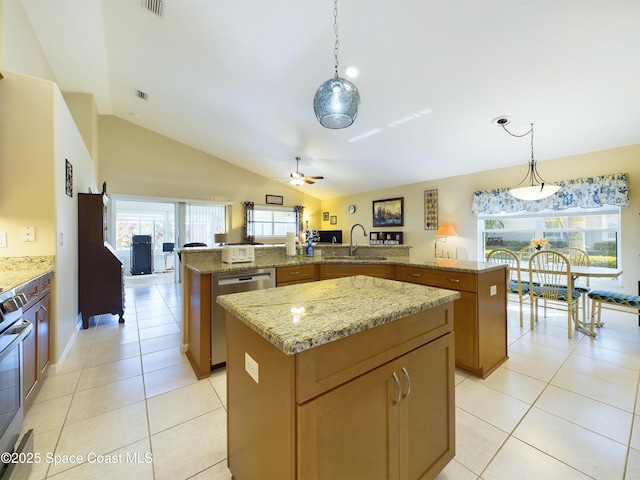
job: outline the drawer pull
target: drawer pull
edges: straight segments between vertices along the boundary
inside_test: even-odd
[[[448,278],[448,281],[455,283],[460,283],[460,279],[454,278]]]
[[[291,274],[289,275],[298,275],[302,273],[299,271],[293,271],[289,273]]]
[[[393,403],[394,406],[398,404],[401,399],[401,387],[399,379],[396,373],[394,371],[392,375],[396,384],[397,390],[397,396]]]
[[[405,399],[408,397],[411,392],[411,381],[408,373],[405,367],[403,367],[402,370],[403,373],[407,382],[407,389],[406,393],[403,393],[402,398]]]
[[[411,273],[411,276],[414,277],[421,277],[421,274],[419,273]]]

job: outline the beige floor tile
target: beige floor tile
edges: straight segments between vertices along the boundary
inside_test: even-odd
[[[517,439],[510,437],[481,476],[483,480],[538,480],[542,479],[585,480],[592,478],[578,471],[533,447]]]
[[[220,408],[222,405],[209,381],[202,380],[192,384],[148,399],[147,403],[150,433],[155,434],[184,422]]]
[[[44,379],[35,399],[34,398],[34,403],[44,402],[53,398],[73,394],[75,390],[82,371],[72,371],[74,372],[55,374],[51,373]]]
[[[640,478],[640,450],[630,449],[626,472],[624,480],[636,480]]]
[[[227,467],[226,459],[209,468],[202,472],[191,477],[190,480],[231,480],[231,473]]]
[[[23,428],[23,432],[32,429],[39,434],[54,430],[59,430],[63,425],[66,418],[72,401],[73,395],[64,395],[66,396],[56,397],[49,400],[34,403],[28,408],[24,419]]]
[[[186,355],[181,353],[179,347],[176,347],[167,349],[142,355],[142,360],[143,370],[145,373],[176,365],[183,363],[188,363]]]
[[[147,415],[145,402],[139,402],[85,420],[64,426],[62,430],[55,454],[62,456],[81,456],[85,460],[89,453],[104,454],[147,438],[149,434],[147,420]],[[57,465],[51,465],[49,474],[55,474],[75,466],[73,463],[64,462]]]
[[[509,358],[503,365],[503,367],[544,382],[549,382],[559,369],[558,365],[554,364],[512,351],[509,351]]]
[[[456,386],[471,375],[462,370],[456,368],[455,373],[455,375],[454,382]]]
[[[456,451],[455,460],[465,467],[478,475],[482,472],[508,436],[505,432],[474,416],[456,407]]]
[[[140,345],[142,354],[145,354],[157,351],[175,347],[180,344],[181,340],[181,336],[178,332],[173,334],[157,337],[151,338],[147,340],[141,340]]]
[[[52,458],[60,435],[61,429],[52,430],[44,433],[38,433],[38,429],[34,429],[34,453],[39,454],[40,461],[33,463],[29,479],[30,480],[37,480],[45,478],[51,464],[49,459]]]
[[[639,409],[637,405],[636,411],[639,413],[634,416],[633,429],[630,444],[631,447],[637,450],[640,450],[640,407]]]
[[[152,466],[153,458],[150,447],[149,439],[146,438],[130,445],[105,454],[92,456],[85,462],[50,478],[54,480],[119,480],[124,479],[147,480],[154,480],[153,468]]]
[[[154,460],[153,466],[156,480],[169,480],[184,479],[201,472],[226,458],[226,414],[224,409],[219,409],[151,436],[151,441]]]
[[[514,432],[515,437],[545,453],[574,468],[599,480],[617,480],[622,478],[626,457],[627,448],[623,445],[570,422],[533,407]]]
[[[212,372],[209,379],[219,399],[226,408],[227,404],[227,394],[226,373],[226,369],[218,369]]]
[[[588,375],[619,383],[623,385],[636,384],[640,375],[638,370],[627,368],[598,360],[591,357],[586,357],[581,355],[573,354],[566,361],[563,366]]]
[[[475,480],[479,477],[477,475],[469,470],[459,463],[454,459],[448,463],[445,467],[435,478],[435,480]]]
[[[148,398],[198,382],[192,369],[189,364],[181,364],[143,374],[145,385],[146,398]]]
[[[602,403],[587,397],[550,385],[545,390],[534,406],[538,408],[623,444],[627,444],[630,434],[633,415],[620,409]]]
[[[484,380],[485,385],[499,391],[518,399],[529,404],[532,404],[548,384],[531,377],[509,369],[504,367],[500,367]]]
[[[117,344],[135,342],[139,340],[138,330],[134,327],[127,327],[127,328],[115,326],[107,326],[102,328],[104,330],[97,329],[93,341],[92,346],[107,346]]]
[[[89,351],[86,361],[86,367],[92,367],[140,355],[140,345],[138,340],[133,342],[121,343],[103,346],[96,346]]]
[[[139,329],[144,329],[164,325],[171,324],[175,324],[175,320],[173,316],[169,314],[165,311],[162,315],[155,316],[151,318],[145,319],[140,319],[138,323]]]
[[[563,364],[569,355],[568,351],[556,349],[545,345],[528,341],[523,338],[512,344],[509,350],[509,354],[514,352],[531,357],[537,360],[542,360],[548,363],[554,364],[559,366]]]
[[[637,381],[632,385],[623,385],[606,379],[600,378],[563,367],[558,372],[551,382],[552,384],[599,401],[606,404],[622,409],[629,412],[633,412],[637,386]]]
[[[77,388],[78,391],[85,390],[142,374],[142,370],[140,357],[136,356],[84,369],[80,377]]]
[[[523,336],[523,340],[557,350],[567,352],[571,352],[580,343],[581,338],[577,336],[573,336],[570,339],[566,334],[566,329],[563,330],[563,335],[559,336],[548,333],[539,329],[534,329]]]
[[[137,402],[143,401],[145,398],[142,375],[136,376],[88,389],[76,392],[70,407],[65,424],[69,424],[84,420]]]
[[[156,337],[164,336],[172,334],[177,334],[181,332],[177,325],[174,323],[172,324],[162,325],[154,327],[146,328],[139,331],[140,339],[145,340]]]
[[[480,418],[494,426],[508,433],[512,431],[525,414],[531,405],[515,398],[484,385],[481,380],[469,379],[457,386],[455,393],[455,401],[457,409],[462,409]]]
[[[597,339],[585,339],[586,341],[581,342],[576,348],[573,353],[581,355],[617,365],[627,368],[631,368],[636,370],[640,370],[640,353],[627,353],[614,350],[608,348],[604,348],[597,343]]]

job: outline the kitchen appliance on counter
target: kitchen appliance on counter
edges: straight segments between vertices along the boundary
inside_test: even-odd
[[[275,268],[245,270],[238,272],[226,272],[212,275],[211,284],[211,369],[226,366],[226,311],[216,300],[218,295],[230,294],[276,287],[276,272]]]
[[[24,419],[23,342],[33,331],[33,325],[22,317],[22,307],[29,302],[25,294],[16,294],[12,289],[0,293],[0,453],[13,453],[19,459],[19,454],[33,453],[33,430],[27,432],[18,446],[14,449],[21,433]],[[18,461],[6,463],[4,455],[0,466],[0,478],[7,479],[27,478],[31,467],[31,463]]]
[[[253,245],[238,244],[240,245],[227,245],[223,246],[221,256],[222,262],[231,264],[238,263],[255,262],[255,250]]]

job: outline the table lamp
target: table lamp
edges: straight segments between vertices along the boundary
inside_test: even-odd
[[[229,236],[225,233],[217,233],[215,234],[214,235],[214,241],[220,246],[224,245],[227,241]]]
[[[437,258],[436,249],[437,251],[437,241],[446,242],[448,236],[457,236],[457,233],[451,224],[441,224],[435,233],[434,250],[434,258]],[[443,239],[439,239],[438,237],[443,237]]]

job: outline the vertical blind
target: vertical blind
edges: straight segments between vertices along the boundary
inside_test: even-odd
[[[215,233],[226,233],[226,208],[224,205],[187,203],[185,214],[185,235],[186,239],[185,243],[200,242],[210,245],[215,245]]]

